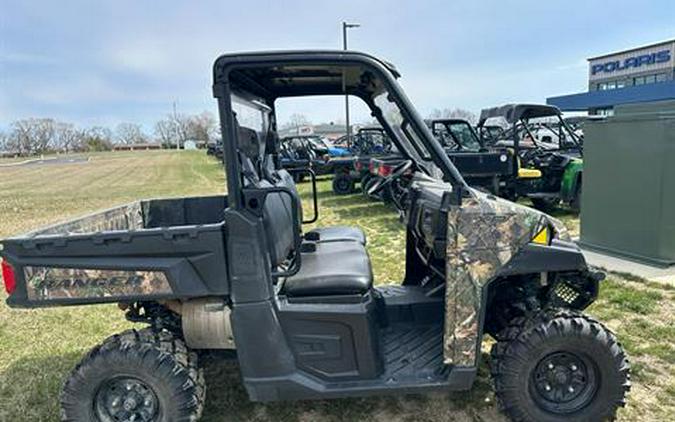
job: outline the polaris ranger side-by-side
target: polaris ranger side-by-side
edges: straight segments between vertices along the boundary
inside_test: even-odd
[[[227,179],[227,196],[139,201],[2,241],[3,275],[10,307],[38,307],[116,302],[129,319],[149,326],[109,337],[85,356],[65,382],[61,398],[62,419],[72,421],[183,421],[199,419],[207,395],[197,352],[204,349],[235,349],[243,383],[251,400],[262,401],[344,397],[374,394],[470,389],[476,377],[483,335],[494,337],[491,364],[496,396],[511,419],[532,421],[597,420],[612,418],[629,388],[629,365],[622,349],[611,331],[581,311],[595,300],[602,274],[590,270],[560,222],[543,213],[470,189],[398,85],[394,66],[363,53],[339,51],[298,51],[222,55],[215,61],[213,92],[218,101]],[[413,173],[405,219],[407,233],[405,277],[399,285],[375,285],[363,230],[351,227],[325,227],[303,233],[301,203],[291,176],[276,165],[276,99],[302,95],[348,95],[362,98],[392,140]]]

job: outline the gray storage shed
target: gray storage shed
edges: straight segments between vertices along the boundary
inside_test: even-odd
[[[675,264],[675,101],[657,102],[617,106],[613,116],[601,121],[589,121],[584,128],[584,166],[581,219],[581,245],[650,264],[664,266]]]

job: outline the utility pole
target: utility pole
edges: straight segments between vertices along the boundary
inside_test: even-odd
[[[350,125],[349,104],[349,98],[348,94],[346,90],[346,85],[345,76],[343,70],[342,81],[342,87],[345,94],[345,115],[346,131],[348,146],[350,145],[351,141],[351,129]],[[347,37],[347,30],[351,28],[356,28],[360,27],[360,24],[354,23],[348,23],[343,21],[342,24],[343,46],[343,50],[348,50]]]
[[[173,107],[173,120],[176,138],[176,150],[179,151],[180,149],[180,131],[178,127],[178,121],[176,105],[176,101],[174,100],[172,105]]]

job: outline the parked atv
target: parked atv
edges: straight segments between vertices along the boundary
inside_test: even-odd
[[[432,132],[443,146],[448,156],[470,186],[477,187],[495,194],[506,184],[506,180],[510,177],[514,159],[514,154],[504,147],[487,145],[477,134],[469,122],[462,119],[435,119],[428,122]]]
[[[431,129],[432,133],[442,145],[447,155],[469,185],[496,194],[506,183],[511,174],[514,158],[512,152],[505,148],[496,146],[488,149],[476,133],[468,121],[461,119],[447,119],[426,120],[427,126]],[[395,181],[381,186],[377,182],[382,182],[391,174],[395,172],[395,168],[405,159],[400,156],[390,156],[386,159],[371,159],[369,167],[370,173],[370,179],[364,191],[369,198],[389,202],[396,202],[395,198],[404,198],[406,194],[402,185]]]
[[[213,69],[213,91],[218,101],[224,145],[227,196],[138,201],[2,241],[2,272],[10,306],[31,308],[117,302],[130,321],[147,324],[145,328],[111,336],[85,356],[65,382],[61,398],[61,418],[70,421],[183,421],[199,419],[204,405],[206,387],[197,352],[205,349],[234,350],[248,398],[255,401],[323,399],[381,394],[470,389],[476,379],[484,334],[495,339],[490,361],[497,399],[512,420],[543,421],[612,419],[629,389],[629,364],[613,332],[581,311],[596,299],[602,274],[588,268],[578,247],[570,241],[563,225],[549,215],[470,189],[396,82],[399,74],[392,65],[366,54],[346,51],[289,51],[224,55],[218,58]],[[363,99],[405,159],[398,171],[410,172],[408,205],[404,213],[406,227],[405,276],[400,285],[375,284],[363,230],[335,225],[304,232],[302,203],[289,173],[277,166],[274,116],[276,100],[301,95],[342,95],[346,93]]]
[[[316,175],[324,175],[333,173],[334,169],[330,153],[329,148],[316,140],[318,137],[311,135],[295,135],[282,138],[279,149],[280,151],[280,163],[282,167],[290,172],[296,182],[303,182],[306,173],[301,169],[310,168]]]
[[[368,167],[369,176],[363,185],[363,193],[367,198],[387,203],[391,202],[393,195],[402,196],[407,193],[400,191],[405,185],[400,185],[396,183],[403,174],[398,172],[400,165],[407,161],[401,154],[393,154],[385,157],[371,158],[370,157]],[[396,176],[391,177],[392,173]]]
[[[374,126],[367,126],[369,127],[360,128],[356,134],[347,139],[346,136],[337,140],[340,145],[347,145],[354,155],[349,159],[334,160],[334,166],[335,176],[333,180],[333,192],[337,194],[348,194],[354,192],[357,183],[359,183],[363,192],[370,178],[370,173],[368,167],[371,157],[385,157],[395,153],[395,149],[387,134],[383,128]]]
[[[223,158],[223,146],[222,141],[212,141],[207,144],[207,149],[206,154],[209,155],[213,156],[220,160],[224,159]]]
[[[563,119],[560,110],[554,106],[527,104],[512,104],[499,107],[482,110],[479,122],[479,127],[483,126],[489,118],[503,118],[512,126],[505,133],[505,138],[495,143],[495,145],[512,149],[518,160],[513,161],[511,182],[499,192],[500,196],[515,200],[519,197],[528,197],[536,208],[545,211],[554,209],[562,202],[578,212],[580,208],[583,163],[582,158],[582,141]]]
[[[505,131],[503,127],[499,125],[495,124],[485,124],[475,127],[483,144],[487,146],[492,146],[500,140],[505,139],[504,135]]]

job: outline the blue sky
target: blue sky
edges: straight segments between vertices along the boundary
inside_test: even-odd
[[[350,31],[350,48],[369,52],[395,63],[402,73],[401,84],[423,115],[435,108],[462,107],[477,113],[481,108],[514,101],[543,102],[547,96],[576,92],[586,89],[586,57],[675,37],[675,1],[644,1],[424,1],[214,1],[20,1],[0,0],[0,129],[16,118],[51,117],[84,125],[114,125],[120,122],[139,122],[147,128],[171,110],[171,103],[176,99],[180,112],[216,111],[210,90],[210,70],[213,60],[222,52],[268,49],[339,48],[341,44],[340,21],[358,21],[363,27]],[[342,115],[340,100],[312,100],[282,104],[280,119],[294,112],[304,112],[314,122],[331,120]],[[358,105],[355,110],[356,120],[369,118]]]

